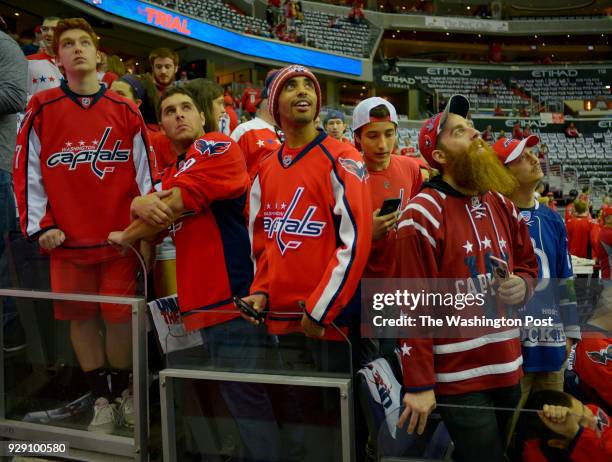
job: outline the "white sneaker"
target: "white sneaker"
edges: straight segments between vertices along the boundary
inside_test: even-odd
[[[94,404],[94,415],[92,420],[88,427],[88,431],[104,433],[111,433],[114,429],[116,409],[115,405],[111,403],[104,397],[99,397]]]
[[[117,398],[115,402],[119,405],[118,408],[118,420],[121,425],[131,428],[134,426],[134,418],[135,420],[133,401],[133,397],[128,388],[122,392],[121,398]]]

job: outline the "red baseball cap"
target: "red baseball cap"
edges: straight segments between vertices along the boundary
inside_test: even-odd
[[[520,156],[526,147],[532,147],[538,144],[540,141],[539,137],[535,135],[531,135],[521,140],[513,138],[507,138],[503,137],[498,140],[492,147],[502,164],[509,164]]]
[[[419,151],[432,167],[439,168],[439,164],[433,158],[432,152],[436,150],[437,138],[442,129],[448,117],[449,113],[457,114],[465,118],[468,115],[470,108],[469,100],[465,96],[457,94],[450,97],[443,111],[426,120],[419,133]]]

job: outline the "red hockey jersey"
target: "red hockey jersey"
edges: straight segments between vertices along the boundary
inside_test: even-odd
[[[372,208],[375,210],[381,207],[385,199],[400,198],[401,202],[398,212],[402,212],[412,197],[417,194],[422,183],[422,178],[418,166],[408,158],[392,155],[388,167],[382,171],[369,171],[369,182],[372,201]],[[390,276],[394,274],[396,251],[396,230],[391,230],[386,237],[373,242],[364,277],[375,278]]]
[[[609,333],[597,332],[599,333],[591,333],[580,341],[576,347],[574,369],[580,379],[580,383],[585,385],[593,391],[612,408],[612,338],[609,337]]]
[[[372,234],[372,212],[365,164],[355,149],[322,133],[309,144],[301,149],[289,149],[284,145],[261,162],[251,189],[249,227],[256,267],[251,293],[268,293],[270,310],[266,323],[271,333],[278,334],[300,331],[301,310],[298,301],[305,301],[307,315],[319,325],[329,325],[350,301],[357,288],[368,258]]]
[[[596,240],[595,253],[601,269],[601,278],[609,280],[612,279],[611,269],[612,265],[612,227],[603,225]]]
[[[51,252],[53,256],[88,262],[100,261],[116,255],[116,251],[105,244],[109,232],[125,228],[130,222],[130,205],[133,198],[151,191],[152,185],[154,155],[150,147],[146,127],[136,106],[126,99],[106,90],[103,85],[95,95],[83,96],[74,94],[64,82],[60,87],[36,94],[30,101],[18,136],[14,159],[14,181],[22,232],[31,241],[48,229],[59,228],[67,235],[64,244]]]
[[[252,180],[255,177],[260,160],[266,155],[279,148],[281,143],[273,126],[257,116],[256,118],[241,124],[232,132],[231,137],[240,147],[244,154],[249,174]]]
[[[162,180],[162,189],[180,188],[184,207],[187,212],[172,225],[171,231],[176,247],[177,280],[178,298],[186,330],[193,330],[231,320],[239,315],[232,301],[232,295],[246,296],[253,278],[253,270],[250,255],[250,246],[245,215],[245,210],[250,182],[242,153],[237,145],[228,137],[220,133],[210,133],[196,140],[184,158],[165,171]]]
[[[510,271],[526,280],[531,295],[537,278],[538,268],[528,229],[514,205],[500,194],[492,193],[472,197],[462,195],[440,179],[425,184],[423,189],[410,202],[398,225],[396,278],[442,278],[465,279],[466,286],[473,283],[484,292],[491,281],[490,255],[507,260]],[[522,375],[522,358],[518,329],[470,339],[426,338],[401,340],[401,354],[404,382],[409,392],[435,388],[436,394],[459,394],[492,388],[516,385]]]
[[[586,406],[592,411],[595,419],[594,424],[595,428],[581,427],[577,434],[567,449],[567,454],[572,461],[579,462],[607,462],[612,460],[612,432],[610,422],[610,418],[603,410],[596,406],[590,404]],[[538,439],[533,439],[525,442],[522,455],[525,462],[553,462],[550,458],[545,455],[542,449],[542,445],[546,443]]]
[[[593,246],[591,240],[591,231],[596,224],[589,215],[585,217],[575,217],[569,220],[566,224],[568,240],[568,249],[570,254],[583,258],[593,259]]]
[[[256,113],[257,109],[256,103],[259,97],[260,91],[255,88],[251,87],[246,87],[243,93],[241,101],[243,110],[250,113]]]

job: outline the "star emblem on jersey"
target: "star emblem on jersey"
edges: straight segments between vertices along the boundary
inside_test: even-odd
[[[413,347],[408,346],[406,343],[403,343],[401,348],[402,356],[410,356],[410,351]]]
[[[223,154],[229,149],[231,143],[227,141],[209,141],[205,139],[197,139],[194,144],[194,148],[202,155],[206,155],[210,157]]]
[[[473,250],[473,245],[470,241],[466,241],[466,244],[462,246],[466,251],[466,253],[471,253]]]
[[[499,241],[501,251],[502,250],[507,247],[507,243],[502,237]]]
[[[282,256],[287,250],[300,248],[302,241],[289,238],[287,237],[316,237],[321,236],[326,224],[325,222],[313,220],[312,218],[318,207],[314,205],[309,205],[301,218],[294,217],[293,215],[298,206],[301,197],[304,191],[304,187],[298,187],[296,190],[292,199],[284,212],[275,212],[271,211],[264,214],[263,227],[269,239],[275,239],[277,245]]]
[[[486,235],[485,238],[482,242],[481,240],[481,242],[483,245],[485,249],[490,248],[491,248],[491,241]]]
[[[360,161],[355,161],[354,159],[338,157],[338,161],[341,167],[349,173],[357,177],[361,181],[367,178],[368,175],[366,167],[364,162]]]
[[[264,146],[265,144],[266,143],[262,140],[258,140],[256,143],[259,148],[260,146],[260,148]]]
[[[46,165],[50,168],[54,168],[63,165],[67,165],[69,170],[74,170],[82,164],[88,164],[92,171],[98,178],[103,179],[106,173],[111,173],[115,170],[115,166],[100,167],[101,163],[118,162],[125,163],[129,161],[131,151],[128,149],[120,149],[123,140],[115,140],[112,149],[105,149],[105,144],[112,130],[112,127],[106,127],[99,143],[95,143],[87,146],[84,140],[79,141],[77,146],[71,147],[75,144],[67,140],[64,144],[64,151],[53,153],[47,158]]]

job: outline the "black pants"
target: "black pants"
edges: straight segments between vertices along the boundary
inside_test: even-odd
[[[513,415],[513,411],[496,411],[492,410],[454,407],[448,406],[476,406],[486,408],[494,407],[515,408],[519,401],[521,394],[520,384],[510,387],[492,389],[458,395],[440,395],[436,397],[438,403],[442,405],[438,409],[455,445],[454,459],[461,462],[471,462],[480,461],[492,462],[503,461],[504,448],[508,423]]]

